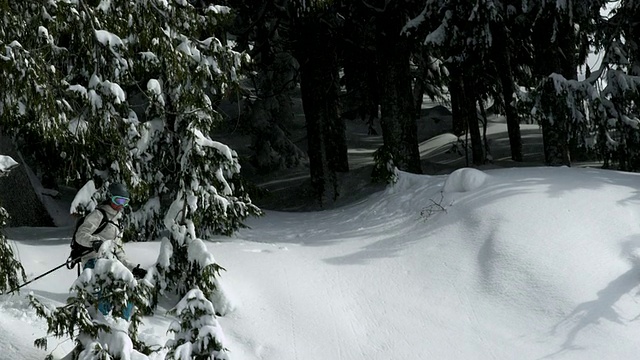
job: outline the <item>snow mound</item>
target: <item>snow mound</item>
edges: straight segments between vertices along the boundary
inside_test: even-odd
[[[466,192],[474,190],[482,186],[486,181],[489,175],[479,170],[471,168],[462,168],[451,173],[447,178],[444,185],[444,192]]]

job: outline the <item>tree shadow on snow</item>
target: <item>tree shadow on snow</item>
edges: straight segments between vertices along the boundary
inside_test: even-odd
[[[583,349],[583,347],[574,344],[580,332],[589,326],[599,324],[601,320],[605,320],[622,325],[629,322],[638,319],[638,317],[630,320],[623,316],[615,310],[615,305],[623,296],[631,293],[640,283],[640,265],[637,261],[633,263],[633,267],[608,284],[605,288],[597,292],[597,299],[580,304],[567,316],[552,328],[552,334],[556,334],[562,326],[566,326],[570,327],[565,340],[560,349],[556,352],[548,355],[542,358],[549,358],[566,351]],[[634,239],[623,244],[623,253],[626,253],[625,249],[629,245],[633,243],[637,244],[640,239]]]

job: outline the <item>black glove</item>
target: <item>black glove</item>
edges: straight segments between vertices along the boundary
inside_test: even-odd
[[[97,252],[98,252],[100,248],[104,241],[98,240],[92,242],[92,247],[96,253]]]
[[[135,278],[140,279],[144,278],[146,276],[147,272],[146,270],[141,268],[139,263],[132,271],[132,275],[133,274]]]

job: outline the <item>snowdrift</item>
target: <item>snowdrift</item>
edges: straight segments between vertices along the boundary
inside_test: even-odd
[[[431,176],[401,173],[397,183],[361,202],[334,210],[308,213],[268,212],[264,218],[254,219],[231,239],[219,237],[206,245],[226,270],[221,276],[237,304],[237,310],[219,319],[233,360],[394,359],[627,359],[636,357],[640,349],[637,335],[640,331],[638,295],[640,280],[640,226],[638,208],[640,201],[640,178],[636,174],[590,169],[558,168],[520,168],[499,170],[461,169],[449,175]],[[21,296],[0,297],[0,338],[13,342],[0,341],[0,354],[18,354],[12,348],[29,348],[23,354],[33,354],[31,343],[44,327],[25,304]],[[58,264],[54,255],[66,251],[67,244],[61,233],[22,227],[8,232],[30,277]],[[62,303],[75,274],[63,272],[29,286],[39,297]],[[162,310],[145,322],[142,338],[162,343],[166,338],[167,319]],[[127,244],[127,252],[147,267],[155,261],[159,243]],[[17,318],[35,334],[8,337]]]

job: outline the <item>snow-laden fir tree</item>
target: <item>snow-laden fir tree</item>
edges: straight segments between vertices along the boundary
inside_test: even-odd
[[[604,50],[604,55],[600,68],[590,76],[596,80],[602,82],[596,83],[601,89],[599,96],[590,98],[590,114],[596,127],[594,131],[596,140],[594,145],[604,160],[606,167],[615,167],[621,170],[632,171],[640,171],[640,44],[640,24],[638,20],[640,13],[640,4],[636,1],[619,1],[612,10],[603,26],[598,27],[598,33],[599,44]]]
[[[577,75],[578,68],[585,64],[589,52],[593,44],[594,31],[602,24],[600,11],[608,1],[604,0],[556,0],[558,1],[523,2],[528,13],[532,15],[530,41],[533,47],[533,61],[532,72],[537,83],[533,92],[535,101],[532,114],[542,127],[545,162],[552,165],[570,165],[574,156],[584,148],[585,141],[593,125],[587,115],[584,100],[588,100],[594,93],[590,88],[594,85],[592,81],[580,82]]]
[[[156,239],[163,229],[164,213],[176,198],[195,196],[197,201],[188,203],[197,207],[197,213],[193,213],[195,226],[204,238],[213,234],[229,234],[241,226],[244,218],[261,213],[251,202],[241,184],[237,154],[226,146],[210,140],[222,118],[215,108],[218,102],[237,86],[239,70],[248,57],[232,50],[215,36],[230,19],[229,8],[211,5],[205,8],[195,8],[187,2],[146,0],[132,1],[117,0],[96,3],[53,1],[38,6],[12,2],[2,3],[6,22],[2,30],[6,39],[17,39],[3,44],[2,81],[6,92],[1,100],[3,125],[20,139],[35,139],[45,147],[38,150],[50,161],[65,161],[59,168],[68,179],[76,179],[79,187],[92,178],[99,183],[108,179],[131,184],[138,210],[131,217],[135,231],[128,232],[128,238]]]
[[[238,84],[240,67],[248,60],[245,55],[233,51],[216,37],[230,20],[229,8],[213,5],[196,8],[186,1],[139,0],[133,1],[117,0],[96,2],[55,0],[41,3],[2,1],[0,81],[4,90],[0,102],[0,122],[21,142],[23,150],[29,150],[29,143],[39,143],[37,151],[46,162],[59,165],[60,176],[80,186],[93,179],[98,186],[114,181],[126,183],[133,194],[133,209],[126,237],[135,240],[157,239],[166,234],[165,250],[151,280],[162,290],[167,289],[183,294],[195,285],[218,303],[228,303],[215,276],[220,268],[212,259],[202,241],[214,234],[232,234],[248,216],[260,214],[244,190],[239,175],[240,168],[236,152],[211,138],[222,116],[216,111],[216,104]]]
[[[194,287],[198,287],[210,298],[219,314],[224,315],[233,310],[235,306],[227,294],[218,276],[220,271],[224,269],[217,264],[213,256],[207,249],[204,241],[196,236],[195,227],[192,222],[185,213],[189,209],[184,201],[175,201],[166,218],[166,227],[170,229],[170,236],[162,238],[160,252],[157,262],[148,275],[154,285],[153,300],[154,305],[159,295],[163,294],[168,290],[175,292],[181,296]]]
[[[522,96],[526,100],[532,100],[532,115],[542,124],[546,162],[570,164],[576,152],[595,154],[604,161],[604,167],[616,167],[622,170],[640,170],[640,155],[636,150],[640,144],[640,115],[637,104],[640,99],[640,70],[637,39],[640,32],[636,19],[640,12],[640,4],[633,1],[618,1],[608,15],[603,17],[601,10],[612,3],[605,0],[571,1],[559,0],[542,2],[523,2],[525,14],[536,15],[530,19],[531,37],[534,53],[532,68],[533,77],[537,83],[529,98]],[[588,54],[593,48],[604,54],[598,68],[594,70],[585,63]],[[580,65],[585,70],[583,79],[578,79],[577,70]]]
[[[189,291],[182,299],[168,314],[178,317],[176,321],[172,322],[169,331],[174,334],[174,339],[168,341],[166,346],[169,350],[166,360],[229,360],[228,354],[224,346],[224,335],[217,321],[213,305],[200,290],[196,288]]]
[[[41,302],[33,295],[29,295],[30,304],[35,308],[37,314],[47,320],[48,333],[58,338],[68,337],[75,340],[76,346],[66,359],[71,360],[111,360],[132,359],[132,355],[136,353],[136,359],[147,359],[143,354],[150,351],[138,338],[138,330],[143,314],[149,309],[150,285],[146,280],[136,280],[131,273],[113,254],[113,241],[107,241],[102,245],[94,269],[85,269],[74,283],[66,305],[55,308]],[[36,346],[47,349],[47,336],[35,341]]]
[[[113,254],[114,242],[108,241],[102,245],[94,269],[85,269],[72,286],[70,295],[65,306],[55,307],[44,304],[33,295],[29,295],[29,300],[38,315],[47,319],[48,333],[58,338],[68,337],[75,340],[76,346],[72,353],[67,357],[68,360],[85,359],[134,359],[146,359],[142,352],[148,353],[149,349],[138,339],[138,330],[143,314],[149,310],[150,284],[145,280],[136,280],[131,273]],[[36,346],[47,349],[47,336],[35,341]]]
[[[26,282],[26,275],[22,266],[16,258],[14,253],[2,230],[6,225],[9,215],[4,208],[0,206],[0,294],[18,287],[21,280]],[[9,156],[0,155],[0,177],[5,175],[13,168],[19,164]]]
[[[29,49],[14,43],[5,44],[8,85],[23,89],[21,82],[28,81],[33,92],[8,92],[4,99],[4,107],[19,111],[2,111],[8,125],[21,138],[29,136],[53,142],[56,152],[46,154],[53,158],[61,156],[68,165],[61,167],[67,176],[80,179],[79,186],[89,179],[122,181],[131,186],[137,208],[132,215],[128,238],[155,239],[165,228],[165,216],[173,201],[181,201],[200,238],[206,238],[214,234],[229,234],[241,226],[244,218],[261,213],[251,202],[241,184],[237,154],[226,146],[210,139],[222,117],[215,111],[216,103],[231,89],[237,85],[239,69],[247,59],[244,55],[233,51],[214,36],[229,17],[229,9],[213,5],[197,9],[185,1],[120,0],[96,3],[55,1],[31,6],[12,3],[3,4],[9,15],[18,20],[17,13],[25,12],[25,21],[13,21],[19,32],[7,28],[8,38],[20,36],[21,44],[33,44]],[[185,245],[176,239],[170,238],[177,253]],[[39,103],[38,107],[25,107],[32,103]]]

